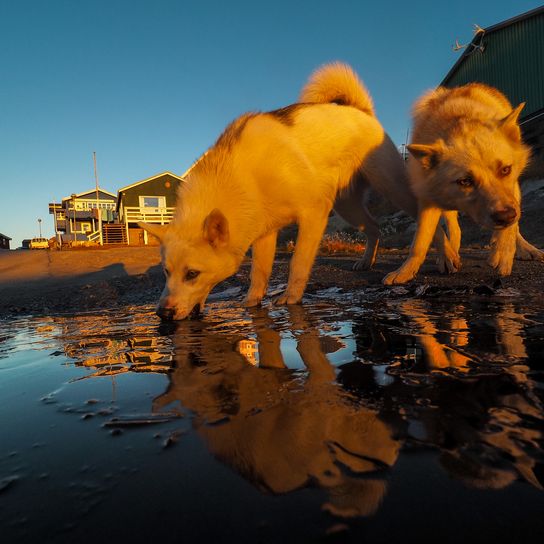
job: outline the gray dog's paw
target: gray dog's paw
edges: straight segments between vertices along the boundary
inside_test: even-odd
[[[525,246],[521,247],[518,246],[516,252],[516,258],[520,260],[531,261],[531,260],[536,261],[544,261],[544,252],[533,246],[529,244]]]
[[[438,269],[441,274],[453,274],[459,271],[461,267],[461,259],[457,254],[457,258],[453,259],[447,258],[445,256],[441,256],[437,257],[436,265]]]
[[[302,300],[301,296],[290,295],[287,291],[284,292],[274,299],[274,303],[277,305],[289,305],[300,304]]]

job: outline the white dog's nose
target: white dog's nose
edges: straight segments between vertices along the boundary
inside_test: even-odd
[[[162,319],[160,320],[171,321],[173,318],[175,313],[175,309],[170,307],[159,307],[156,312],[156,314]]]

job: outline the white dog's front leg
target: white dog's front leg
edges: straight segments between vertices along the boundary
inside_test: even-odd
[[[329,208],[325,211],[315,212],[315,216],[301,218],[299,221],[299,230],[295,250],[290,265],[289,277],[287,287],[284,293],[277,298],[276,304],[299,304],[302,298],[321,239],[327,223]]]
[[[409,255],[406,261],[397,270],[386,275],[382,282],[386,285],[399,284],[407,282],[414,278],[425,259],[427,253],[434,236],[442,211],[438,208],[430,207],[422,207],[418,213],[417,228],[415,236],[411,246]]]
[[[277,236],[277,230],[253,242],[252,249],[252,261],[250,286],[244,302],[245,307],[250,307],[258,305],[261,301],[266,291],[271,273],[275,255]]]
[[[497,270],[501,276],[507,276],[511,274],[516,248],[516,241],[519,230],[519,226],[516,221],[515,223],[501,230],[494,230],[491,240],[491,252],[488,261],[489,265]]]

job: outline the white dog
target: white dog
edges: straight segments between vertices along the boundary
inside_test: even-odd
[[[299,232],[285,292],[276,301],[281,304],[295,304],[301,301],[332,206],[348,222],[365,230],[368,237],[367,247],[359,268],[370,268],[375,259],[379,235],[378,226],[363,203],[369,185],[385,194],[394,204],[416,216],[418,203],[410,192],[404,165],[397,150],[374,115],[371,97],[348,65],[334,63],[317,70],[302,91],[299,103],[268,113],[248,113],[235,120],[204,155],[195,164],[180,187],[175,217],[168,226],[140,225],[161,239],[166,285],[156,312],[164,319],[182,319],[202,308],[211,289],[218,283],[237,271],[248,249],[252,246],[251,284],[245,302],[249,306],[258,305],[266,292],[274,258],[278,230],[291,223],[298,222]]]

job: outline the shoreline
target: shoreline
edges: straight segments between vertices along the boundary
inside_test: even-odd
[[[159,246],[138,248],[119,248],[100,250],[12,252],[0,255],[0,317],[27,315],[44,315],[119,308],[124,306],[156,304],[164,285]],[[374,298],[393,297],[442,296],[466,296],[508,297],[510,301],[521,300],[526,303],[539,301],[544,287],[544,263],[515,261],[512,276],[501,278],[486,263],[487,252],[479,250],[462,251],[463,267],[456,275],[441,275],[435,270],[433,254],[429,255],[416,279],[402,286],[382,286],[381,279],[401,264],[406,254],[406,250],[380,250],[375,268],[370,271],[358,272],[351,269],[358,255],[345,254],[317,256],[306,292],[310,294],[334,287],[357,295],[371,293]],[[239,304],[249,284],[250,260],[246,259],[236,274],[218,285],[211,293],[218,293],[237,286],[241,292],[232,299]],[[270,284],[272,290],[286,281],[290,254],[280,252],[276,256]]]

